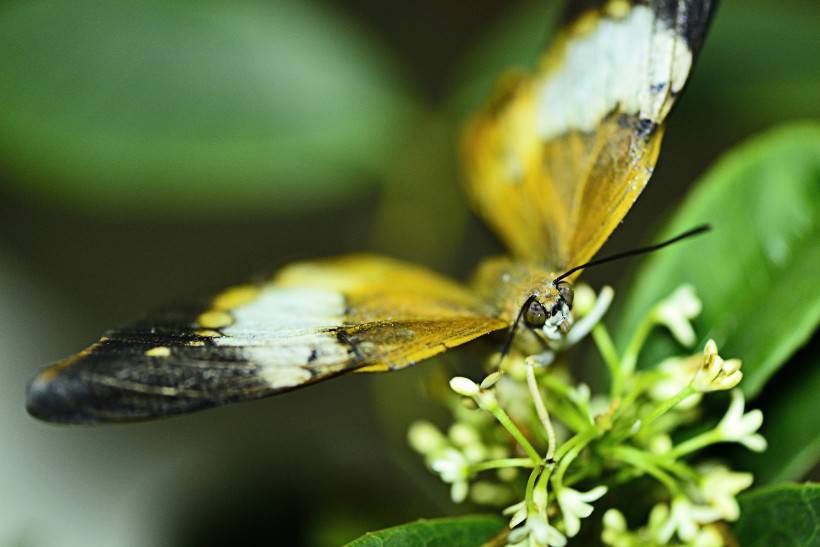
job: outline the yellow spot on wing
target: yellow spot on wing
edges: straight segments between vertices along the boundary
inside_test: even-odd
[[[202,327],[206,329],[215,329],[225,327],[232,324],[233,320],[232,316],[226,312],[218,310],[209,310],[199,315],[196,322]]]
[[[145,351],[145,355],[151,357],[168,357],[171,353],[170,348],[163,346],[158,346],[149,349]]]
[[[212,303],[213,308],[219,310],[230,310],[237,307],[252,301],[258,296],[259,291],[257,287],[250,285],[243,285],[234,287],[227,289],[215,297]]]
[[[631,6],[629,2],[625,0],[612,0],[606,5],[605,9],[608,15],[612,17],[617,19],[625,17],[629,12],[631,10]]]
[[[199,329],[194,331],[194,335],[195,334],[202,337],[207,337],[211,338],[216,337],[220,337],[221,333],[215,330],[209,329]]]

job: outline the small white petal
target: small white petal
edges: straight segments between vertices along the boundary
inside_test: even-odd
[[[452,484],[451,491],[451,498],[454,503],[459,503],[463,502],[466,498],[468,493],[469,487],[467,481],[457,481]]]
[[[600,485],[586,492],[580,492],[578,496],[582,500],[588,502],[596,501],[605,495],[608,490],[606,486]]]
[[[511,529],[514,528],[526,520],[527,512],[526,508],[523,508],[514,513],[510,521],[509,526]]]
[[[755,452],[764,452],[767,448],[767,441],[761,434],[755,434],[744,438],[739,441],[747,448]]]
[[[754,433],[759,429],[763,421],[763,414],[758,408],[743,415],[739,422],[737,430],[737,434],[744,436]]]

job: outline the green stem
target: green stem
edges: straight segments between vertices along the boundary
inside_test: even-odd
[[[721,441],[723,439],[717,430],[710,430],[687,440],[674,447],[668,455],[672,458],[677,458],[684,456],[701,449],[707,446]]]
[[[471,465],[469,470],[473,473],[476,473],[487,470],[506,468],[533,468],[535,465],[530,458],[508,458],[504,459],[500,459],[487,461]]]
[[[660,482],[674,495],[680,494],[680,490],[674,478],[658,467],[652,460],[650,455],[642,451],[626,446],[613,446],[612,455],[616,458],[650,475]]]
[[[542,460],[539,454],[523,434],[499,405],[497,401],[493,398],[490,404],[486,404],[485,409],[492,413],[501,424],[527,453],[535,466],[542,465]]]
[[[545,406],[536,380],[533,366],[529,364],[526,367],[526,374],[528,387],[538,416],[547,434],[548,446],[547,452],[545,458],[548,462],[553,460],[556,446],[556,435],[548,412]]]
[[[654,460],[657,465],[668,470],[680,478],[694,482],[698,480],[698,474],[686,464],[669,459],[670,455],[668,454],[664,454],[654,459]]]
[[[620,361],[613,341],[606,328],[602,323],[598,323],[592,330],[593,339],[597,347],[609,370],[611,377],[611,396],[613,399],[621,392],[623,380]]]
[[[656,323],[655,315],[653,310],[644,317],[635,332],[626,349],[621,362],[621,373],[624,377],[628,377],[634,372],[637,362],[639,354],[649,334]]]
[[[570,439],[560,447],[556,454],[556,459],[559,463],[553,479],[556,488],[560,488],[563,483],[563,478],[567,470],[572,462],[586,445],[598,436],[599,433],[596,427],[591,427]]]
[[[549,391],[556,393],[560,397],[550,397],[548,400],[548,408],[549,412],[557,417],[559,421],[572,430],[576,432],[584,430],[590,426],[592,422],[585,411],[571,401],[569,397],[569,388],[561,381],[549,374],[543,374],[539,379],[539,383]]]
[[[691,384],[681,390],[678,394],[662,403],[652,412],[647,416],[641,420],[640,431],[646,430],[650,424],[658,418],[672,409],[683,400],[698,392]]]
[[[528,479],[525,494],[525,498],[528,516],[537,512],[537,508],[535,507],[533,494],[536,480],[543,468],[539,466],[533,470]]]
[[[543,499],[547,501],[545,501],[545,505],[542,509],[543,511],[543,515],[546,519],[546,515],[548,504],[548,494],[547,490],[548,486],[548,482],[552,468],[548,466],[549,467],[545,467],[543,471],[539,477],[537,482],[534,488],[534,492],[539,490],[543,490]]]

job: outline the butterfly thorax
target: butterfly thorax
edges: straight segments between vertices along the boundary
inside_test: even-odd
[[[518,261],[505,257],[495,257],[482,261],[473,280],[473,286],[476,292],[497,310],[501,319],[512,324],[526,303],[533,296],[546,310],[550,310],[559,301],[559,290],[553,286],[553,281],[558,274],[549,267],[533,263]]]

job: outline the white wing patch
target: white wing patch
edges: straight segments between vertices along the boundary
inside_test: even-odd
[[[311,368],[325,373],[340,369],[349,359],[348,348],[329,330],[343,325],[345,306],[344,297],[338,291],[314,288],[283,288],[273,286],[265,288],[251,301],[230,310],[233,322],[221,330],[223,336],[213,339],[216,345],[237,348],[247,360],[262,367],[261,376],[274,388],[284,388],[303,384],[312,377]]]
[[[683,86],[691,69],[693,57],[683,37],[656,17],[648,6],[633,6],[625,17],[618,19],[603,17],[588,34],[571,37],[566,45],[560,65],[546,75],[538,90],[539,111],[538,116],[538,132],[545,140],[576,130],[587,132],[595,130],[601,120],[614,110],[627,114],[638,114],[641,118],[659,122],[665,117],[670,93],[677,93]]]

